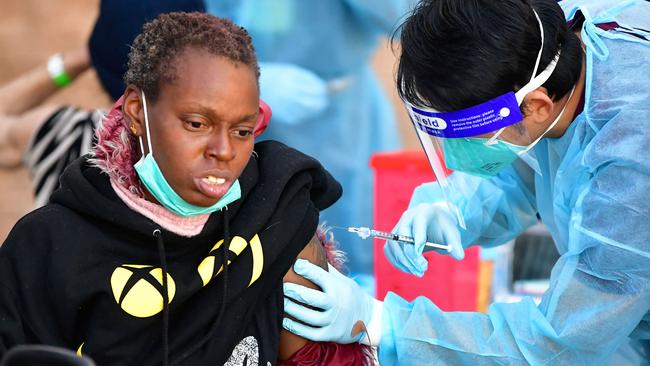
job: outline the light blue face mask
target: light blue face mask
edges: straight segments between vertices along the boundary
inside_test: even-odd
[[[495,176],[498,172],[518,158],[528,147],[516,145],[500,140],[495,140],[493,144],[488,144],[488,139],[484,138],[454,138],[445,140],[444,145],[444,153],[445,163],[449,169],[463,172],[485,178],[489,178]]]
[[[142,92],[142,96],[148,147],[148,154],[145,154],[141,137],[139,142],[142,154],[141,158],[134,166],[139,178],[151,195],[163,206],[177,215],[186,217],[215,212],[216,211],[235,201],[241,197],[241,191],[238,179],[234,182],[224,196],[219,199],[215,204],[207,207],[192,205],[179,196],[168,183],[154,158],[152,150],[148,118],[147,106],[144,92]]]

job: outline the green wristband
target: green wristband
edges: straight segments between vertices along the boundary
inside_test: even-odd
[[[70,84],[72,81],[71,77],[64,71],[54,76],[53,75],[52,79],[55,84],[56,85],[61,88],[66,86]]]

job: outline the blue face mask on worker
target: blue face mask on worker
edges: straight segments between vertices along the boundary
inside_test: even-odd
[[[150,134],[146,100],[144,92],[142,92],[142,97],[145,121],[145,126],[148,148],[148,153],[145,154],[141,136],[139,142],[142,155],[140,159],[134,166],[139,178],[151,195],[163,206],[177,215],[186,217],[215,212],[220,209],[240,198],[241,194],[240,185],[238,179],[234,182],[224,196],[219,199],[215,204],[206,207],[194,205],[186,201],[176,193],[166,180],[153,155]]]
[[[525,156],[559,121],[564,111],[566,104],[560,113],[541,135],[531,142],[527,135],[520,108],[525,96],[546,82],[554,70],[560,54],[559,52],[544,70],[536,77],[543,46],[543,27],[538,18],[542,40],[530,81],[516,92],[510,92],[476,106],[461,110],[449,112],[440,112],[406,103],[407,108],[422,144],[428,155],[433,155],[442,149],[446,166],[450,169],[486,178],[492,177],[519,157],[534,169],[539,170],[533,156]],[[529,139],[528,144],[520,145],[507,142],[499,138],[507,128],[516,135]],[[512,125],[520,123],[516,128]]]

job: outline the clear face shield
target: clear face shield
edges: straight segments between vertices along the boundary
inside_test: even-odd
[[[457,187],[451,187],[452,183],[447,177],[448,172],[445,167],[454,171],[460,171],[484,178],[490,178],[519,158],[534,170],[539,172],[536,159],[530,150],[558,121],[563,111],[558,116],[540,136],[533,137],[522,122],[524,118],[520,110],[520,106],[525,96],[546,82],[554,70],[559,58],[559,52],[544,70],[536,76],[542,52],[544,37],[543,27],[537,13],[533,10],[539,24],[541,36],[541,45],[530,81],[517,92],[510,92],[478,105],[466,109],[449,112],[441,112],[405,102],[406,108],[446,201],[449,202],[453,191],[460,192]],[[464,222],[458,208],[449,205],[451,210],[456,212],[459,225],[465,229]]]

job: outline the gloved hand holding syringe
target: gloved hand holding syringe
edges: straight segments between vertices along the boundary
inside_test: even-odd
[[[395,241],[409,244],[414,245],[414,239],[408,236],[400,235],[389,232],[385,232],[372,229],[365,227],[346,227],[348,228],[336,227],[342,229],[347,229],[348,232],[356,233],[360,238],[365,239],[369,237]],[[451,245],[446,245],[428,242],[425,242],[425,252],[427,248],[444,250],[451,253]]]

